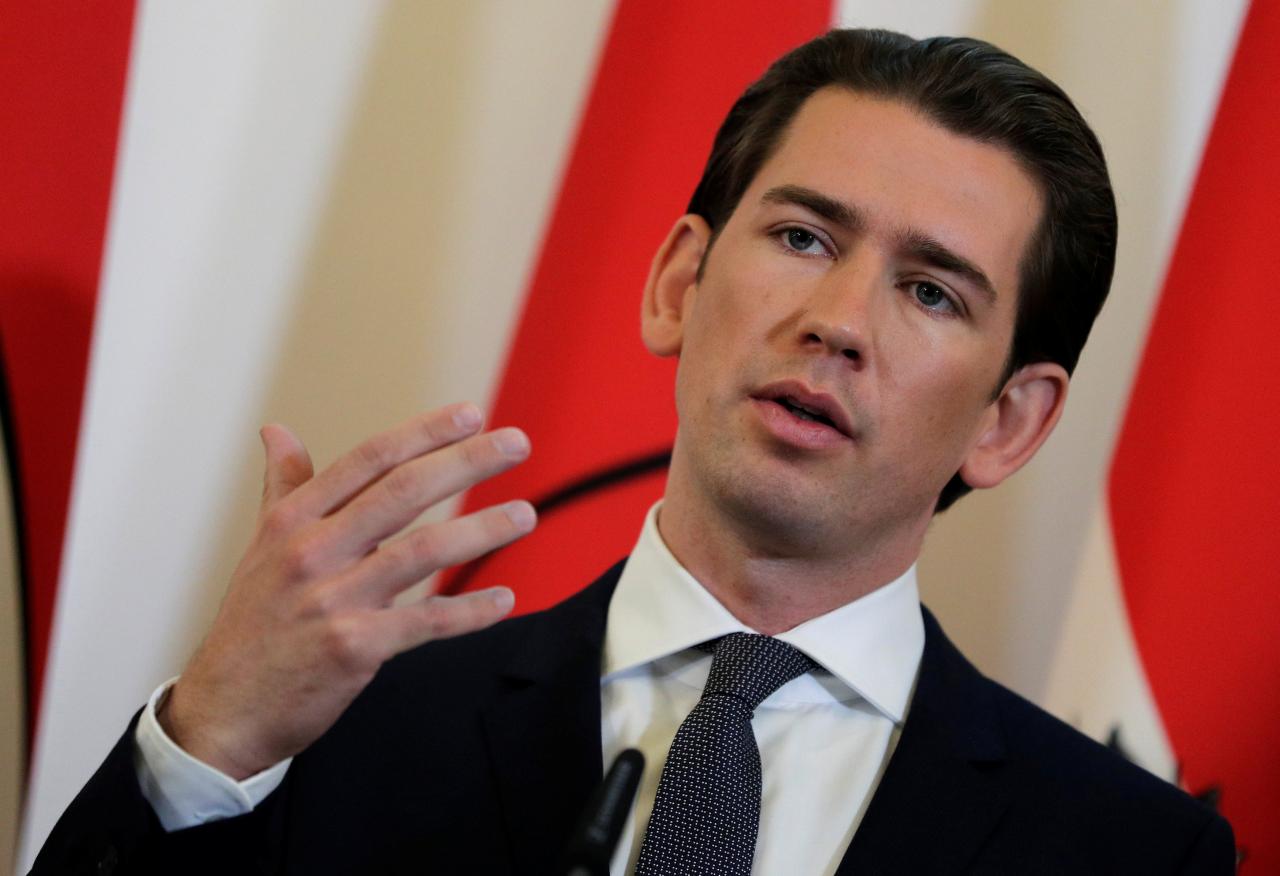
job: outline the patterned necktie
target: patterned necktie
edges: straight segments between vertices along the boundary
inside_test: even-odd
[[[653,810],[636,867],[636,876],[673,876],[677,874],[750,874],[758,831],[762,788],[760,755],[750,721],[756,707],[783,684],[816,667],[815,663],[792,646],[768,636],[735,632],[703,647],[714,646],[714,657],[702,698],[677,730],[661,775]]]

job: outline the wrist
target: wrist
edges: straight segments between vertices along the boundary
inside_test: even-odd
[[[273,764],[267,763],[259,768],[243,758],[243,747],[219,742],[211,724],[190,708],[180,681],[166,690],[156,704],[155,715],[160,728],[172,742],[192,757],[238,782],[247,779]]]

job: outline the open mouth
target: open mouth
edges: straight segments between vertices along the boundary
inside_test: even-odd
[[[820,412],[806,407],[786,395],[773,400],[793,415],[801,419],[820,423],[834,429],[838,428],[832,420]]]
[[[785,441],[818,448],[842,446],[843,439],[856,440],[856,433],[852,420],[833,393],[812,388],[797,379],[782,379],[763,386],[752,396],[767,420],[782,431],[776,433]]]

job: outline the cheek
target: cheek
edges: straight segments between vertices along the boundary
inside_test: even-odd
[[[939,458],[947,476],[955,472],[976,445],[988,423],[987,414],[990,404],[990,382],[985,375],[980,375],[970,384],[957,386],[939,403],[940,413],[935,428],[939,437]],[[945,411],[940,410],[942,405],[949,406]]]
[[[905,354],[884,362],[882,397],[893,411],[894,423],[889,427],[899,434],[914,435],[923,443],[945,454],[952,448],[966,447],[982,419],[998,376],[998,368],[990,366],[978,351],[947,343],[936,337],[923,338],[908,331],[908,336],[898,349]]]
[[[772,297],[767,287],[751,286],[727,280],[713,285],[705,284],[698,289],[686,322],[686,349],[698,363],[725,363],[756,348],[767,334],[766,316],[771,310]]]
[[[727,328],[725,315],[718,308],[709,306],[704,298],[700,298],[698,307],[691,311],[686,322],[682,347],[677,366],[676,383],[676,396],[678,413],[682,422],[689,422],[698,418],[713,400],[726,371],[732,371],[732,364],[722,361],[726,356],[724,339]]]

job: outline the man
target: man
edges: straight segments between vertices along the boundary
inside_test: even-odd
[[[1078,353],[1111,282],[1116,214],[1100,146],[1055,85],[1002,52],[972,39],[915,41],[889,32],[835,31],[784,56],[730,110],[691,204],[659,248],[643,293],[642,336],[652,353],[679,358],[676,395],[680,423],[663,503],[652,512],[629,560],[559,607],[485,629],[513,606],[505,590],[396,605],[396,594],[437,569],[476,557],[533,529],[532,507],[518,501],[393,537],[427,506],[524,460],[530,447],[518,429],[482,433],[477,409],[460,404],[409,421],[315,473],[301,444],[280,426],[263,429],[267,466],[260,523],[212,629],[176,683],[161,689],[53,831],[36,871],[551,872],[605,758],[635,745],[652,764],[613,863],[613,872],[756,872],[1230,873],[1234,862],[1230,827],[1177,790],[1138,770],[976,673],[917,604],[914,564],[931,516],[971,488],[995,487],[1035,454],[1059,418]]]

